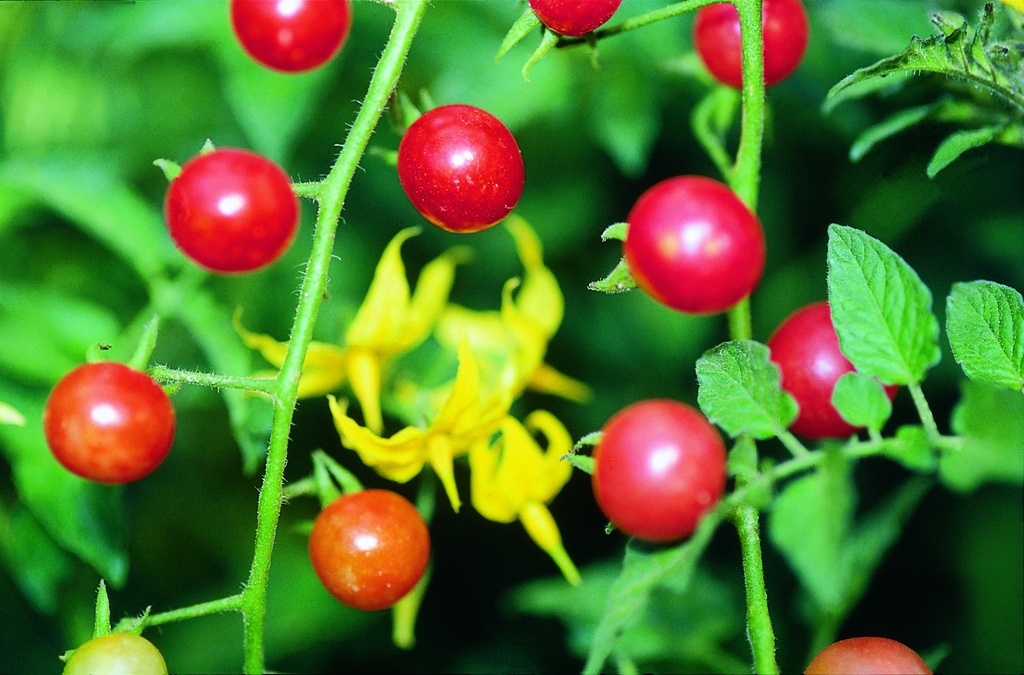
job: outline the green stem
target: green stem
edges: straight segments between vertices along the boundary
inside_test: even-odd
[[[242,606],[242,595],[240,594],[223,598],[165,612],[145,616],[141,618],[130,618],[122,619],[113,630],[117,631],[130,631],[139,626],[148,627],[179,621],[233,611],[239,611]]]
[[[198,371],[190,371],[171,368],[156,364],[147,371],[156,381],[189,384],[208,387],[216,389],[226,388],[260,392],[272,395],[276,389],[276,381],[272,379],[243,376],[230,376]]]
[[[580,44],[585,44],[590,38],[599,40],[614,35],[636,29],[698,9],[702,7],[721,2],[723,0],[684,0],[677,3],[632,17],[620,23],[597,30],[592,35],[575,38],[559,38],[558,47],[565,47]]]
[[[924,428],[929,438],[934,444],[941,435],[935,421],[934,416],[919,384],[910,382],[907,386]]]
[[[278,376],[274,413],[264,479],[259,495],[254,555],[248,581],[242,594],[242,609],[244,616],[244,672],[252,674],[264,672],[264,633],[270,562],[283,499],[283,483],[289,437],[297,397],[299,377],[325,290],[335,236],[349,185],[391,94],[395,88],[413,40],[427,6],[427,0],[395,1],[396,20],[389,38],[371,79],[366,96],[338,157],[318,194],[319,206],[311,255],[301,289],[288,348]]]
[[[739,535],[744,572],[747,607],[747,631],[750,644],[757,647],[753,650],[754,664],[754,672],[761,674],[774,674],[779,672],[775,657],[775,638],[771,621],[767,608],[767,593],[764,579],[761,546],[759,530],[759,514],[756,508],[746,503],[738,507],[732,516]]]
[[[730,186],[747,206],[756,213],[760,177],[765,115],[765,92],[763,70],[762,0],[733,0],[739,16],[742,51],[741,130],[735,165],[728,179]],[[779,673],[775,652],[775,639],[769,611],[763,569],[757,509],[747,504],[738,506],[733,518],[740,541],[747,599],[747,632],[756,673]],[[750,339],[752,335],[750,301],[747,297],[728,312],[731,339]],[[810,453],[794,452],[800,458]]]

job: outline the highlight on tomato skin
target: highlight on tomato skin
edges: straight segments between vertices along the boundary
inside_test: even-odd
[[[431,549],[429,530],[418,510],[404,497],[390,490],[366,489],[341,496],[326,506],[315,519],[308,543],[309,556],[314,571],[327,591],[345,605],[363,611],[375,611],[389,608],[412,590],[426,571]]]
[[[546,27],[559,34],[571,37],[579,37],[606,24],[621,4],[623,0],[529,0],[529,4],[538,18]]]
[[[881,637],[856,637],[838,641],[828,646],[815,656],[804,671],[805,675],[931,675],[932,671],[920,656],[913,650],[898,641]]]
[[[724,494],[726,483],[726,448],[718,431],[699,411],[683,403],[666,399],[649,399],[631,404],[614,414],[603,427],[601,438],[593,452],[594,468],[591,479],[595,499],[603,513],[614,526],[625,534],[645,541],[663,543],[680,540],[692,534],[705,514],[715,506]]]
[[[175,431],[175,410],[164,389],[145,373],[118,362],[85,363],[68,372],[52,389],[44,406],[43,429],[47,445],[59,463],[74,474],[91,481],[108,484],[123,484],[138,480],[152,473],[164,460],[172,447]]]
[[[268,68],[286,73],[298,73],[313,70],[325,64],[338,53],[347,40],[352,24],[351,0],[230,0],[230,18],[233,31],[241,46],[255,61]]]
[[[428,221],[444,230],[459,233],[477,232],[493,226],[510,214],[520,199],[525,183],[524,163],[518,144],[509,129],[496,117],[483,109],[463,104],[449,104],[426,111],[406,130],[399,144],[397,163],[398,176],[403,189],[417,211]]]

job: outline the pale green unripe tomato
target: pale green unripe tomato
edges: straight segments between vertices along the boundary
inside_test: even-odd
[[[151,642],[140,636],[128,633],[113,633],[91,639],[76,649],[67,661],[63,675],[168,675],[167,666],[160,652]]]

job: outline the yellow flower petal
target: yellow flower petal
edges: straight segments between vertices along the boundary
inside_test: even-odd
[[[347,416],[344,403],[339,403],[333,396],[327,396],[337,431],[344,446],[355,451],[363,463],[377,471],[380,475],[397,482],[407,482],[421,471],[426,459],[426,432],[408,426],[388,439],[382,438]]]
[[[539,239],[527,222],[518,216],[512,215],[503,222],[514,238],[519,256],[525,271],[522,286],[516,300],[519,312],[538,326],[547,339],[554,335],[561,323],[564,313],[564,299],[557,281],[551,271],[543,264],[542,247]]]
[[[574,586],[579,585],[581,578],[579,572],[564,548],[558,527],[549,510],[542,504],[530,502],[521,514],[520,519],[529,535],[541,549],[547,553],[553,559],[568,582]]]
[[[383,432],[383,420],[380,402],[381,384],[381,364],[379,358],[370,350],[359,347],[352,347],[348,350],[345,371],[348,376],[350,386],[360,405],[366,425],[369,429],[378,434]]]
[[[410,291],[404,264],[400,254],[401,245],[408,239],[419,233],[419,227],[403,229],[392,238],[381,257],[364,300],[346,333],[346,344],[364,346],[390,344],[393,338],[404,326]]]

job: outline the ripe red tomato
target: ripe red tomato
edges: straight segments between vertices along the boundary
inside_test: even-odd
[[[152,643],[140,636],[128,633],[118,632],[94,638],[76,648],[66,663],[63,675],[93,675],[100,673],[111,675],[168,675],[168,669],[162,654]]]
[[[809,20],[801,0],[764,0],[762,7],[764,75],[765,86],[772,86],[789,76],[799,65],[807,48],[809,37]],[[739,16],[733,4],[722,3],[706,6],[698,11],[693,27],[694,43],[697,54],[715,79],[737,89],[742,87],[741,47]]]
[[[766,343],[771,353],[770,359],[780,367],[782,388],[795,398],[800,408],[798,416],[790,428],[793,432],[810,439],[841,438],[857,433],[860,429],[849,424],[840,416],[831,401],[836,382],[845,373],[854,371],[854,367],[841,352],[837,335],[832,323],[828,302],[822,301],[800,308],[784,319]],[[891,400],[899,387],[891,386],[885,389]]]
[[[221,148],[198,155],[184,164],[179,175],[171,182],[166,196],[164,210],[170,234],[181,251],[196,263],[213,271],[226,274],[250,272],[271,264],[284,254],[294,238],[298,226],[299,206],[288,176],[278,165],[261,155],[242,149]]]
[[[816,655],[805,671],[805,675],[931,675],[931,670],[916,652],[899,642],[890,639],[878,637],[862,637],[841,640],[830,645]]]
[[[679,311],[695,314],[715,313],[725,311],[750,294],[759,282],[765,265],[766,251],[764,232],[758,219],[729,187],[717,181],[699,176],[680,176],[660,181],[642,194],[629,213],[627,220],[629,225],[623,248],[628,265],[637,284],[658,301]]]
[[[350,0],[231,0],[230,14],[233,30],[242,47],[251,57],[264,66],[283,72],[303,72],[319,67],[332,58],[341,48],[348,36],[352,23]]]
[[[65,375],[52,390],[44,407],[43,424],[46,441],[55,458],[68,470],[84,478],[101,483],[119,484],[138,480],[155,470],[167,456],[174,438],[175,414],[170,399],[161,387],[146,374],[114,361],[83,364]]]
[[[577,37],[594,30],[606,23],[621,5],[622,0],[529,0],[529,4],[540,21],[551,30],[562,35]]]
[[[632,404],[616,413],[604,426],[602,436],[595,449],[592,482],[595,498],[604,515],[625,534],[647,541],[667,543],[691,535],[701,519],[722,497],[726,482],[726,451],[720,435],[700,412],[682,403],[661,399],[652,399]]]
[[[430,539],[427,525],[414,506],[402,496],[388,490],[370,489],[344,495],[326,506],[316,518],[309,540],[309,553],[313,568],[325,588],[342,603],[359,610],[372,611],[390,607],[408,593],[421,578],[427,566],[430,552]]]
[[[518,145],[508,128],[490,113],[469,105],[454,104],[438,107],[423,114],[406,130],[398,148],[397,171],[403,188],[413,205],[425,219],[443,229],[453,232],[476,232],[492,226],[507,216],[518,202],[524,187],[524,165]]]

